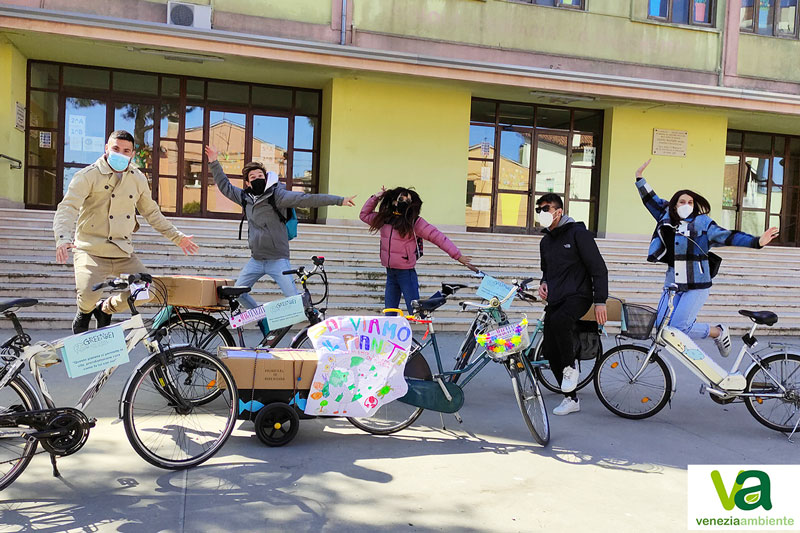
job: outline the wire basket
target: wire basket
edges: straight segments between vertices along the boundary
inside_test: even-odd
[[[476,339],[477,343],[486,348],[490,356],[495,359],[505,358],[509,355],[525,350],[530,344],[531,340],[528,331],[528,322],[527,317],[517,324],[508,325],[485,333],[477,334]]]
[[[657,310],[645,305],[623,303],[622,307],[623,309],[621,331],[624,336],[634,339],[645,340],[650,338],[657,316]]]

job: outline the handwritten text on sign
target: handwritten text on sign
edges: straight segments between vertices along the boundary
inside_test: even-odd
[[[123,364],[129,361],[128,351],[125,341],[125,335],[122,326],[115,326],[68,337],[63,341],[63,358],[69,378],[74,378]]]
[[[490,301],[494,296],[501,300],[507,296],[514,287],[488,275],[483,278],[483,279],[475,295]],[[508,309],[511,305],[514,299],[515,295],[514,295],[501,305],[502,309]]]
[[[306,320],[305,307],[303,303],[302,296],[298,295],[271,302],[255,308],[244,311],[239,314],[231,316],[229,320],[231,327],[235,329],[256,321],[267,319],[269,328],[273,330],[295,324]]]
[[[403,317],[349,316],[331,318],[310,328],[308,333],[319,356],[319,361],[305,409],[306,414],[356,417],[371,416],[383,405],[406,394],[407,386],[403,375],[411,343],[412,333],[407,320]]]

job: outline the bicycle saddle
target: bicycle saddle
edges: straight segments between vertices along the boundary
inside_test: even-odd
[[[222,299],[234,299],[243,294],[250,292],[251,288],[244,286],[222,286],[217,289],[219,297]]]
[[[739,310],[739,314],[747,317],[757,324],[771,326],[778,322],[778,316],[774,312],[768,311],[759,311]]]
[[[442,283],[442,291],[443,295],[448,296],[456,293],[457,290],[468,287],[467,285],[458,283]]]
[[[412,308],[416,310],[421,310],[429,312],[437,309],[442,306],[446,303],[446,296],[434,296],[429,298],[425,299],[416,300],[412,301]]]
[[[16,307],[28,307],[36,305],[39,303],[38,300],[29,298],[19,298],[17,299],[7,300],[1,303],[0,304],[0,312],[4,312],[9,309]]]

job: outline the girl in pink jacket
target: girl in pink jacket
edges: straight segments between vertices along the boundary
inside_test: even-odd
[[[419,298],[419,287],[417,274],[415,270],[416,261],[422,254],[422,239],[432,242],[453,258],[471,269],[476,270],[471,263],[471,258],[463,255],[460,251],[446,236],[420,216],[422,201],[416,191],[401,186],[390,190],[382,188],[380,193],[371,196],[365,203],[360,213],[360,219],[369,225],[372,232],[380,232],[380,252],[381,264],[386,268],[387,276],[385,291],[385,308],[398,308],[402,294],[409,313],[412,313],[411,302]]]

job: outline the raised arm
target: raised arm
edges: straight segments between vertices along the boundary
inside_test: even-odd
[[[373,220],[377,215],[375,209],[378,205],[381,199],[381,195],[377,194],[370,196],[364,204],[360,212],[359,216],[360,220],[367,224],[371,224]]]
[[[636,172],[636,180],[635,184],[645,207],[656,220],[660,220],[668,208],[668,202],[660,198],[646,181],[643,176],[643,172],[649,164],[651,160],[647,160]]]
[[[210,163],[208,168],[211,170],[214,181],[219,191],[226,197],[238,205],[241,205],[244,192],[241,188],[234,186],[230,181],[223,169],[221,165],[216,158],[216,154],[215,152],[213,161],[209,158]]]

